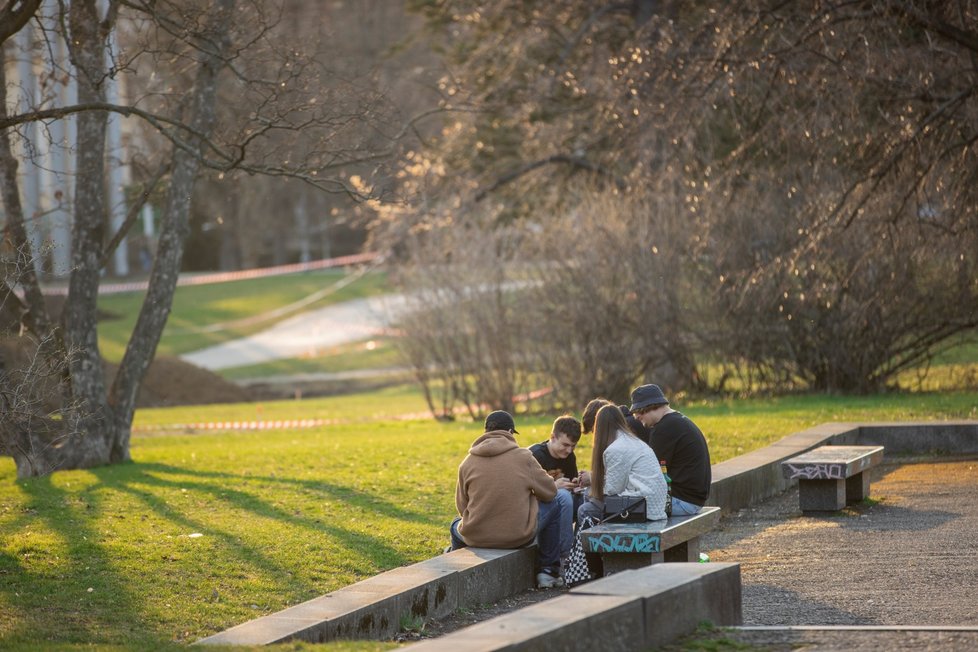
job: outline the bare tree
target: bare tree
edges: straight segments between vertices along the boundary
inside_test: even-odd
[[[324,99],[318,95],[326,82],[311,83],[309,77],[324,73],[321,66],[277,28],[280,10],[268,2],[237,0],[217,0],[207,3],[108,3],[103,13],[97,0],[81,0],[64,5],[53,25],[66,26],[72,64],[66,68],[78,81],[78,104],[67,106],[36,106],[25,112],[9,115],[5,98],[0,96],[0,183],[11,245],[17,253],[18,292],[4,279],[5,302],[14,301],[47,369],[62,368],[63,409],[53,428],[4,431],[3,452],[27,451],[27,457],[16,457],[19,477],[44,474],[60,468],[78,468],[129,460],[130,427],[139,388],[169,315],[188,232],[188,216],[196,180],[202,167],[228,173],[235,171],[301,180],[324,190],[360,194],[338,173],[344,166],[381,159],[386,153],[362,146],[356,128],[375,119],[376,92],[353,93],[349,83]],[[106,118],[109,112],[138,118],[155,131],[159,165],[153,177],[165,185],[159,241],[146,296],[119,369],[111,385],[106,384],[97,339],[96,300],[101,269],[118,234],[107,233],[104,168]],[[49,317],[37,277],[30,268],[31,249],[20,204],[10,136],[21,124],[62,119],[77,118],[77,156],[69,292],[59,324]],[[105,83],[112,75],[136,73],[149,67],[155,72],[130,105],[109,104],[104,96]],[[110,33],[125,21],[130,49],[106,52]],[[248,113],[224,111],[218,98],[230,86],[238,104],[252,108]],[[30,438],[26,444],[7,441],[10,436]]]
[[[663,328],[687,346],[670,345],[675,368],[692,370],[699,361],[720,361],[733,373],[771,385],[850,391],[879,390],[901,369],[928,359],[949,337],[978,327],[978,288],[972,260],[977,249],[975,45],[978,41],[978,4],[884,0],[862,3],[775,2],[719,3],[559,1],[542,11],[515,1],[465,1],[423,7],[435,37],[445,40],[451,72],[441,82],[455,117],[435,144],[410,162],[425,198],[413,221],[380,222],[378,231],[395,243],[413,229],[461,228],[443,215],[474,212],[499,225],[525,224],[529,242],[535,224],[563,224],[590,189],[639,197],[654,192],[656,210],[646,212],[640,233],[658,234],[643,251],[613,259],[618,278],[633,279],[662,252],[678,252],[660,292],[681,292],[682,301],[662,294],[636,308],[647,312],[646,328],[656,329],[655,303],[671,307]],[[549,281],[548,286],[593,286],[555,251],[540,253],[567,282]],[[641,340],[621,313],[620,326],[606,336],[630,347]],[[558,311],[543,321],[561,322],[567,315]],[[689,372],[692,387],[705,380]]]
[[[515,397],[532,389],[533,378],[524,359],[524,344],[534,327],[525,299],[526,276],[521,266],[512,262],[516,233],[499,230],[487,232],[474,225],[461,231],[446,230],[430,234],[420,234],[405,244],[407,259],[398,271],[400,284],[411,289],[408,308],[399,322],[402,350],[424,392],[432,413],[439,418],[450,418],[456,405],[461,405],[474,417],[487,408],[513,410]]]
[[[978,112],[975,93],[978,7],[974,2],[924,3],[894,0],[874,3],[826,5],[756,3],[743,13],[743,38],[729,43],[718,60],[729,73],[722,92],[710,96],[717,109],[716,133],[737,134],[726,144],[715,138],[708,142],[725,156],[713,166],[714,193],[702,193],[704,205],[712,209],[710,240],[737,244],[716,249],[714,274],[723,288],[720,304],[740,333],[717,348],[745,361],[754,373],[797,379],[818,390],[873,391],[883,388],[900,370],[923,363],[954,335],[978,328],[978,294],[973,253],[978,247],[975,148]]]

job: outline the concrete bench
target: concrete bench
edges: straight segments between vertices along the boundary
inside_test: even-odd
[[[868,470],[882,462],[884,446],[822,446],[780,463],[784,478],[799,480],[800,507],[803,512],[838,511],[848,504],[856,503],[870,496],[870,479]]]
[[[600,553],[606,575],[628,569],[633,569],[664,562],[694,562],[699,560],[699,537],[712,529],[719,518],[720,507],[706,506],[697,515],[670,517],[664,520],[639,523],[606,523],[581,531],[582,542],[585,552]]]
[[[402,649],[420,652],[486,652],[490,651],[563,652],[573,650],[599,650],[609,652],[656,649],[694,631],[705,621],[721,627],[742,625],[742,590],[739,563],[678,563],[657,565],[624,572],[587,583],[555,597],[456,631],[439,638],[426,640]]]

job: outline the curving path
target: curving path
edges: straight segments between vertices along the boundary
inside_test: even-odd
[[[374,337],[384,333],[407,305],[403,295],[391,295],[353,300],[298,314],[256,334],[182,355],[182,360],[213,371],[234,367],[270,362],[275,360],[315,355],[317,351]]]

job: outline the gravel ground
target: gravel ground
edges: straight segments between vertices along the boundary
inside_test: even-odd
[[[756,507],[730,515],[701,544],[714,561],[736,561],[742,565],[744,625],[978,625],[978,460],[946,460],[897,465],[886,464],[876,469],[871,490],[872,502],[847,509],[838,516],[803,516],[798,508],[797,488]]]
[[[763,650],[773,652],[817,651],[822,652],[863,652],[921,650],[940,652],[951,651],[972,651],[978,649],[978,632],[944,631],[834,631],[827,630],[781,631],[739,631],[722,630],[709,635],[696,635],[666,648],[660,652],[689,652],[693,650],[710,650],[714,652],[727,652],[751,650]]]
[[[874,469],[871,500],[832,516],[802,516],[796,488],[757,506],[724,516],[716,529],[700,541],[712,561],[733,561],[742,564],[744,626],[772,626],[776,629],[727,629],[699,632],[667,649],[868,650],[978,650],[978,459],[901,458]],[[432,624],[422,636],[436,636],[559,594],[563,591],[531,591],[486,608]]]
[[[719,527],[701,540],[712,561],[737,561],[742,566],[744,626],[827,626],[831,629],[722,630],[690,637],[676,647],[697,648],[699,643],[728,643],[731,650],[739,645],[772,650],[978,650],[978,461],[971,459],[919,459],[887,463],[874,470],[871,501],[830,516],[805,516],[799,511],[797,487],[760,505],[723,517]],[[844,626],[868,628],[861,631]]]

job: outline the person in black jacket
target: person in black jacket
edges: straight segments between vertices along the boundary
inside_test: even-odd
[[[643,426],[649,429],[648,442],[666,466],[666,470],[671,479],[672,516],[690,515],[698,513],[709,497],[712,475],[708,445],[702,432],[691,420],[680,412],[672,409],[659,386],[650,383],[632,390],[630,411]]]
[[[577,510],[583,502],[583,490],[590,485],[590,475],[588,471],[578,470],[576,458],[574,451],[581,437],[581,424],[574,416],[564,415],[554,420],[549,440],[528,447],[530,451],[545,471],[553,477],[558,490],[565,490],[571,494],[573,507],[572,520],[576,521]],[[565,551],[572,545],[573,532],[571,523],[567,523],[569,527],[562,531],[562,541],[566,541]],[[566,521],[562,520],[562,527]]]

